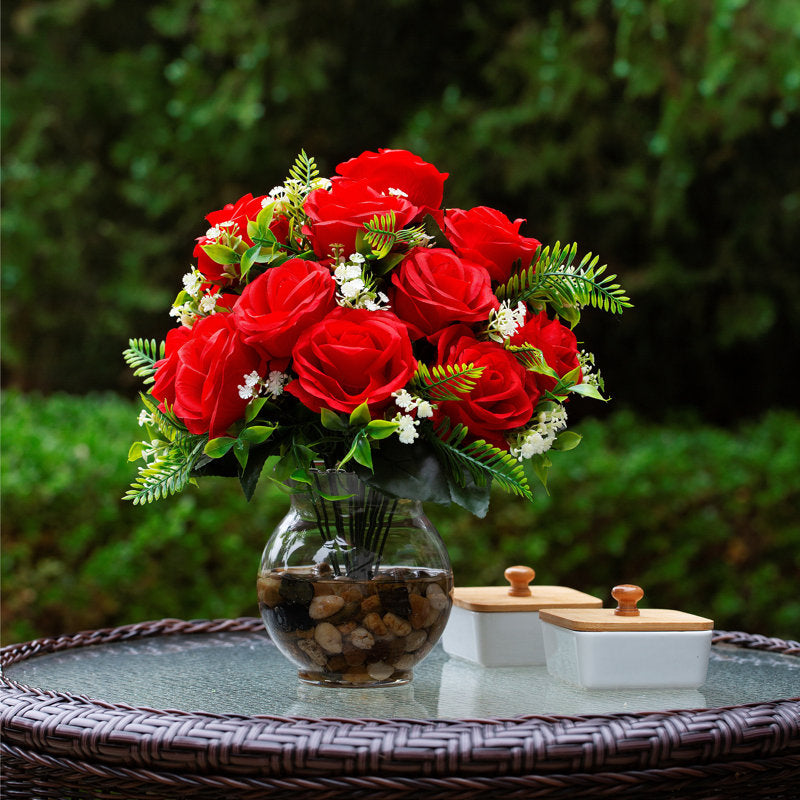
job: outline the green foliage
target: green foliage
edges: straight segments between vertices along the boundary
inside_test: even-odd
[[[155,365],[157,360],[164,357],[164,343],[157,344],[155,340],[131,339],[129,343],[129,348],[123,352],[124,361],[133,371],[134,376],[140,377],[146,385],[153,382],[156,369]]]
[[[419,361],[411,386],[423,397],[434,402],[457,401],[461,399],[473,389],[484,368],[476,367],[472,364],[450,365],[435,365],[430,369],[424,362]]]
[[[681,609],[714,617],[717,626],[797,639],[800,622],[796,580],[800,567],[800,485],[800,416],[773,412],[732,432],[685,422],[662,426],[644,424],[625,412],[601,422],[587,420],[579,427],[585,438],[578,454],[549,453],[556,466],[547,492],[536,492],[533,502],[497,492],[485,520],[452,506],[425,505],[450,551],[457,582],[463,585],[501,584],[506,565],[526,562],[537,570],[537,583],[571,585],[610,600],[610,587],[623,580],[643,584],[646,605]],[[134,404],[110,396],[50,397],[5,392],[2,397],[3,638],[5,642],[164,617],[199,618],[256,614],[255,581],[261,549],[288,505],[281,488],[263,480],[249,504],[231,479],[205,479],[198,488],[152,506],[135,507],[119,498],[133,471],[120,456],[136,433]]]

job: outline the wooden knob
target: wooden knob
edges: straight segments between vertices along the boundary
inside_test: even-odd
[[[510,584],[508,592],[509,596],[522,597],[531,596],[531,590],[528,585],[535,578],[535,572],[531,567],[520,565],[508,567],[504,572],[504,576]]]
[[[637,603],[641,600],[644,594],[642,588],[636,585],[627,584],[623,584],[614,587],[611,593],[613,598],[619,603],[614,612],[617,616],[638,616],[640,612],[637,607]]]

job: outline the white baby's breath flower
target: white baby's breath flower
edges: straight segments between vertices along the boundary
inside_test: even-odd
[[[276,397],[283,393],[285,383],[288,382],[289,376],[286,374],[276,370],[271,370],[266,382],[266,389],[269,394]]]
[[[203,281],[203,275],[197,271],[193,269],[182,277],[182,281],[185,291],[192,297],[196,296],[200,291]]]
[[[433,417],[433,412],[434,406],[429,402],[425,400],[419,400],[417,407],[417,416],[420,418],[428,418]]]
[[[209,293],[201,298],[198,305],[201,312],[208,315],[213,314],[216,310],[217,301],[222,297],[220,293],[213,294]]]
[[[153,423],[153,419],[150,413],[146,410],[142,409],[138,416],[138,423],[140,427],[146,425]]]
[[[413,396],[405,389],[401,389],[392,393],[392,395],[395,399],[395,404],[402,409],[407,410],[414,408],[415,404]]]
[[[365,288],[364,281],[360,278],[355,278],[342,283],[340,290],[343,297],[347,299],[351,299],[357,297],[363,290]]]
[[[498,309],[491,311],[487,328],[489,339],[501,343],[509,339],[524,325],[527,309],[523,302],[519,301],[515,309],[508,301],[503,301]]]
[[[211,226],[206,232],[206,238],[213,240],[217,239],[221,234],[221,229],[217,226]]]
[[[510,454],[521,461],[546,452],[551,448],[559,431],[566,427],[567,414],[563,406],[559,406],[551,412],[543,411],[539,413],[531,425],[526,429],[508,437]]]
[[[397,197],[408,198],[408,194],[401,189],[389,187],[388,190],[388,195]]]
[[[409,415],[405,415],[398,413],[393,420],[398,423],[397,431],[400,442],[404,444],[412,444],[419,435],[416,429],[420,422]]]
[[[358,264],[360,265],[364,263],[366,259],[361,253],[356,252],[350,255],[348,261],[353,264]]]
[[[244,375],[244,379],[245,385],[251,388],[255,386],[259,383],[261,379],[257,371],[253,370],[251,373]]]

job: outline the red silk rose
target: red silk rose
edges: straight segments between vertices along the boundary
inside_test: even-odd
[[[528,317],[527,321],[514,335],[509,342],[514,345],[530,344],[541,350],[547,364],[561,377],[579,366],[577,340],[575,334],[557,318],[550,320],[544,311]],[[542,393],[552,390],[558,381],[551,376],[527,371],[527,379],[529,390],[535,387]]]
[[[173,398],[173,411],[191,433],[199,434],[208,433],[211,439],[224,435],[228,427],[243,416],[248,400],[240,397],[238,387],[244,383],[244,376],[254,371],[263,377],[267,370],[267,359],[256,350],[242,341],[230,313],[218,313],[197,321],[185,337],[185,341],[168,355],[157,372],[153,393],[157,399],[168,402]],[[159,374],[162,369],[167,369],[163,376]]]
[[[491,310],[499,308],[499,302],[492,292],[490,276],[484,267],[461,258],[448,249],[436,248],[414,248],[392,275],[394,290],[391,294],[391,307],[401,319],[409,324],[410,333],[414,339],[433,334],[455,322],[471,323],[487,319]]]
[[[393,392],[402,388],[415,372],[416,364],[406,326],[391,312],[338,307],[301,335],[293,351],[293,369],[298,377],[286,386],[286,391],[298,398],[305,406],[318,413],[323,408],[348,413],[367,401],[372,412],[387,406]]]
[[[507,450],[508,445],[504,434],[510,430],[526,424],[531,418],[538,394],[531,395],[526,388],[526,369],[501,345],[492,341],[478,341],[466,325],[456,325],[444,330],[437,338],[438,363],[443,365],[450,364],[473,364],[484,369],[473,390],[458,401],[439,402],[435,418],[449,417],[453,426],[459,423],[466,425],[473,439],[482,438],[496,447]]]
[[[331,247],[335,244],[342,245],[345,258],[355,252],[356,235],[375,215],[395,211],[398,230],[411,222],[418,215],[418,208],[403,198],[391,195],[383,195],[364,180],[333,179],[331,190],[319,189],[310,192],[304,204],[304,209],[310,221],[310,225],[303,225],[302,233],[310,239],[315,254],[320,260],[327,261],[332,257]]]
[[[210,230],[216,229],[219,233],[226,231],[232,235],[240,237],[248,248],[254,245],[246,230],[248,221],[255,220],[262,209],[265,202],[272,202],[268,196],[253,197],[251,193],[242,197],[234,204],[228,204],[221,209],[207,214],[206,219],[211,225]],[[203,246],[218,242],[218,236],[205,235],[198,238],[193,254],[198,263],[198,270],[209,280],[219,285],[226,285],[231,282],[229,278],[223,277],[223,272],[237,269],[237,265],[223,265],[216,262],[203,250]],[[283,242],[288,234],[288,222],[285,217],[278,216],[273,219],[270,228],[278,240]]]
[[[334,299],[336,284],[329,270],[314,262],[301,259],[292,259],[269,269],[254,280],[245,288],[235,307],[234,318],[245,342],[257,348],[268,356],[289,356],[299,336],[304,330],[322,319],[336,304]]]
[[[165,345],[165,357],[156,362],[155,380],[152,390],[152,395],[162,402],[161,406],[164,411],[165,405],[172,407],[175,401],[175,392],[174,388],[175,374],[178,363],[178,352],[183,345],[191,337],[192,329],[183,325],[169,331],[166,336]]]
[[[366,151],[359,156],[337,165],[336,172],[343,177],[357,180],[364,179],[375,189],[381,193],[389,193],[391,189],[403,191],[410,203],[423,209],[424,213],[433,213],[440,209],[443,198],[443,185],[449,174],[439,172],[436,167],[407,150],[379,149],[378,152]]]
[[[524,220],[518,219],[513,222],[500,211],[486,207],[477,207],[469,210],[448,209],[445,214],[445,231],[448,239],[458,254],[486,267],[494,281],[505,282],[511,276],[513,263],[521,258],[523,268],[530,265],[536,250],[540,244],[538,240],[520,235],[518,230]]]

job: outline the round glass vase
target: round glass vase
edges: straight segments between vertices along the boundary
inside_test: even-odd
[[[284,655],[298,667],[299,680],[316,685],[357,688],[399,685],[412,680],[412,668],[428,654],[442,633],[451,610],[453,579],[446,547],[417,500],[395,499],[365,485],[354,473],[333,470],[313,472],[311,485],[291,496],[291,506],[264,548],[257,584],[260,613],[271,638]]]

